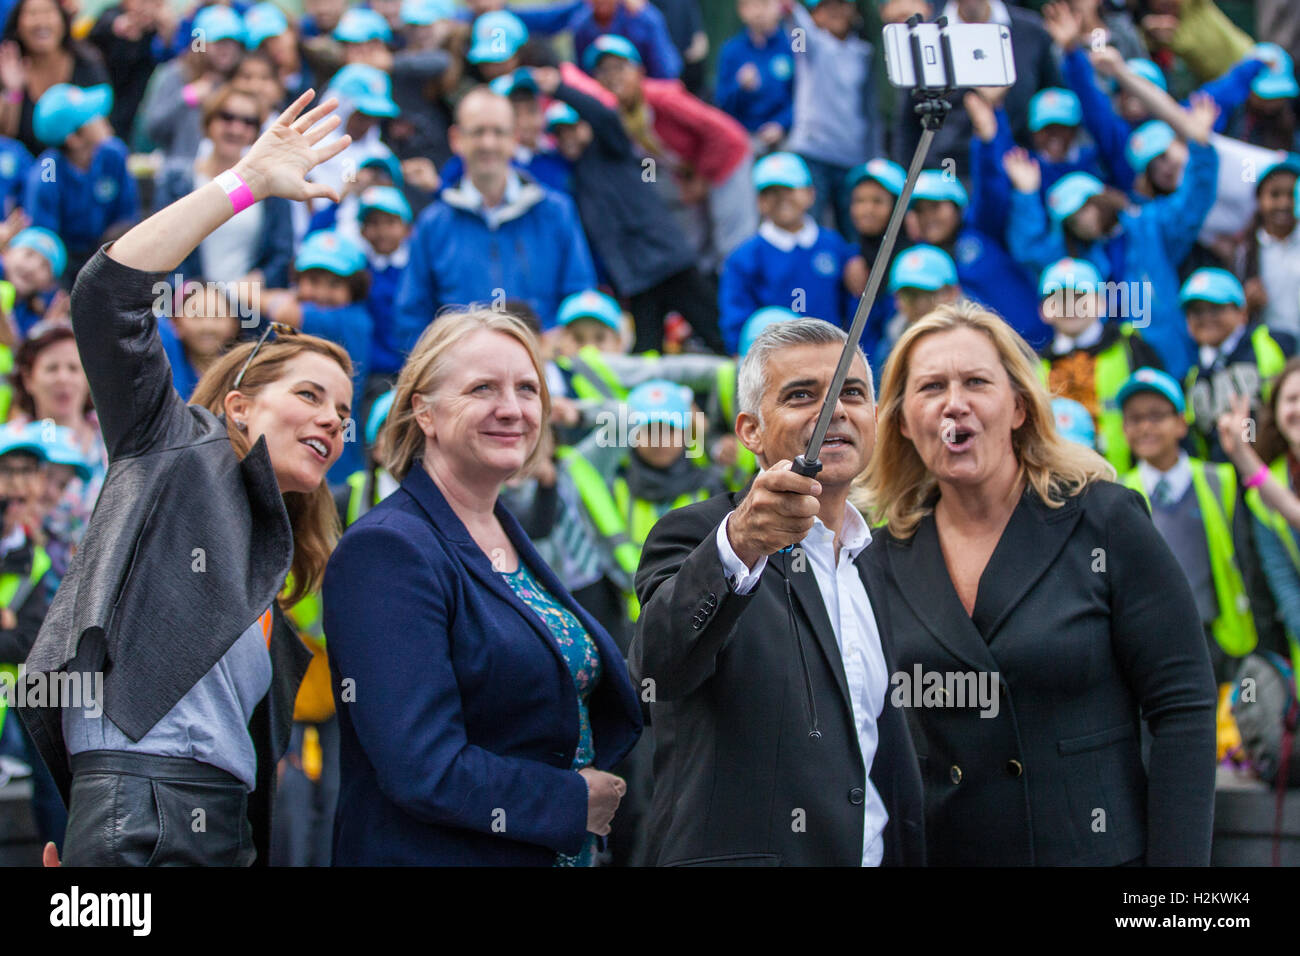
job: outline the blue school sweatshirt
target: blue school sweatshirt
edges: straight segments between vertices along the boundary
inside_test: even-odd
[[[395,314],[397,293],[410,257],[409,240],[401,245],[391,256],[380,256],[367,246],[368,267],[371,280],[366,306],[372,322],[370,361],[370,373],[395,374],[400,371],[405,357],[397,340]]]
[[[792,125],[794,68],[791,35],[782,25],[758,46],[749,31],[743,30],[727,40],[719,52],[715,98],[716,104],[739,121],[752,133],[767,123],[775,122],[788,132]],[[761,80],[757,89],[747,91],[737,82],[737,74],[745,64],[754,64]]]
[[[32,225],[49,229],[62,237],[71,258],[87,255],[96,249],[103,234],[110,225],[122,222],[134,222],[139,219],[140,207],[136,181],[127,168],[128,149],[120,139],[112,137],[103,142],[94,153],[89,170],[81,170],[70,162],[60,148],[51,148],[44,151],[27,172],[23,205]]]

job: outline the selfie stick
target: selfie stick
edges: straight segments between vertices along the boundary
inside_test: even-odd
[[[951,107],[945,96],[951,91],[955,73],[946,16],[935,21],[940,30],[940,44],[946,83],[938,88],[925,85],[922,50],[916,28],[922,21],[918,13],[907,20],[914,77],[918,84],[912,94],[919,99],[913,108],[920,118],[922,129],[902,190],[895,204],[878,254],[872,266],[867,285],[859,301],[844,348],[806,451],[794,460],[791,470],[806,477],[815,477],[822,468],[819,453],[868,317],[873,307],[916,182],[936,132],[940,129]]]

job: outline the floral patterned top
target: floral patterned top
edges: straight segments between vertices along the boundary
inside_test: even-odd
[[[594,759],[594,745],[587,700],[603,674],[599,652],[589,634],[575,615],[555,599],[541,584],[521,560],[516,572],[502,572],[504,578],[516,595],[535,612],[551,633],[569,669],[577,692],[579,717],[579,741],[571,769],[578,770],[591,764]],[[555,866],[591,866],[594,862],[597,837],[589,832],[583,848],[577,855],[557,854]]]

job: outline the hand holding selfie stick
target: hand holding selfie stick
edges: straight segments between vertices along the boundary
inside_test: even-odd
[[[791,471],[814,478],[822,468],[819,454],[866,322],[873,307],[893,250],[910,198],[934,137],[946,118],[951,106],[945,96],[954,88],[955,72],[946,16],[934,21],[939,28],[939,40],[944,72],[944,84],[939,86],[926,85],[922,47],[916,28],[921,22],[920,16],[915,14],[907,20],[913,73],[918,82],[912,93],[918,100],[913,108],[920,118],[922,129],[902,190],[895,204],[879,251],[872,266],[866,287],[859,301],[845,345],[806,451],[795,459]]]

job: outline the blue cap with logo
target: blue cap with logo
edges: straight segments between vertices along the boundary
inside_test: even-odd
[[[801,317],[787,308],[770,306],[756,310],[745,322],[740,333],[738,345],[738,355],[741,359],[746,355],[756,340],[765,329],[778,323],[797,319]]]
[[[87,88],[61,83],[50,87],[37,101],[33,115],[33,126],[36,137],[48,145],[57,146],[62,145],[68,137],[94,118],[107,116],[111,110],[113,99],[112,87],[108,84],[101,84]]]
[[[379,211],[399,217],[406,224],[412,223],[413,215],[409,203],[399,189],[391,186],[370,186],[362,192],[359,199],[358,219],[363,221],[370,211]]]
[[[400,110],[392,98],[391,79],[387,73],[367,64],[352,63],[344,66],[334,75],[326,92],[326,98],[332,95],[337,97],[341,103],[350,103],[356,111],[370,116],[390,118],[398,115]]]
[[[1155,62],[1146,58],[1133,58],[1126,61],[1126,64],[1131,71],[1167,92],[1168,88],[1166,79],[1163,72]]]
[[[1258,43],[1252,50],[1250,55],[1265,62],[1266,69],[1257,74],[1251,84],[1251,92],[1262,99],[1290,99],[1300,95],[1300,89],[1295,76],[1293,59],[1286,50],[1275,43]]]
[[[955,263],[947,253],[933,245],[921,244],[903,250],[894,261],[890,269],[888,289],[891,293],[904,289],[918,289],[926,291],[934,291],[959,283]]]
[[[1057,397],[1052,400],[1051,406],[1058,434],[1068,440],[1095,449],[1096,435],[1096,427],[1091,415],[1083,405],[1075,400],[1063,397]]]
[[[1300,155],[1293,153],[1289,153],[1282,158],[1269,164],[1259,171],[1254,191],[1258,195],[1266,181],[1275,174],[1282,173],[1289,173],[1294,176],[1300,177]]]
[[[246,27],[243,19],[239,14],[229,7],[217,5],[209,5],[199,11],[192,23],[191,36],[193,40],[211,43],[226,39],[237,40],[242,46],[246,41]]]
[[[862,182],[870,180],[879,184],[896,198],[900,196],[906,180],[906,175],[902,167],[890,160],[882,158],[876,158],[851,169],[847,176],[847,184],[850,191]]]
[[[364,250],[352,240],[332,230],[323,230],[309,234],[302,242],[294,261],[294,267],[299,273],[314,269],[320,269],[342,277],[347,277],[366,269],[367,262]]]
[[[1061,178],[1047,192],[1047,207],[1053,219],[1057,221],[1063,221],[1079,211],[1087,200],[1104,192],[1104,185],[1095,177],[1085,172],[1073,172]]]
[[[1220,268],[1201,268],[1194,271],[1183,284],[1179,291],[1179,305],[1184,308],[1189,302],[1201,301],[1219,305],[1233,305],[1244,308],[1245,296],[1243,285],[1232,273]]]
[[[508,97],[517,92],[534,94],[538,93],[538,87],[530,70],[522,67],[506,75],[493,79],[489,85],[492,91],[502,96]]]
[[[42,447],[42,456],[49,464],[64,465],[73,469],[77,477],[84,482],[91,478],[93,471],[91,463],[76,445],[74,435],[70,428],[59,426],[53,426],[49,421],[34,421],[27,424],[26,429],[30,438]]]
[[[599,62],[604,56],[611,55],[638,65],[643,63],[642,57],[634,44],[626,38],[617,34],[605,34],[596,38],[583,53],[582,62],[584,71],[590,74],[594,73]]]
[[[376,398],[370,407],[365,426],[365,440],[367,445],[373,446],[377,440],[379,431],[390,413],[396,394],[395,389],[390,389]]]
[[[959,180],[939,170],[922,170],[918,176],[911,199],[913,203],[919,200],[952,202],[963,210],[968,204],[968,194]]]
[[[1151,120],[1138,127],[1130,136],[1125,149],[1125,156],[1133,170],[1139,174],[1144,173],[1151,161],[1165,152],[1177,138],[1174,130],[1165,122],[1158,120]]]
[[[512,58],[529,39],[528,27],[515,15],[504,9],[481,14],[474,22],[472,28],[472,45],[466,56],[470,63],[502,63]]]
[[[392,31],[386,19],[374,10],[362,7],[358,7],[346,10],[333,33],[333,38],[340,43],[363,43],[378,39],[389,44],[392,40]]]
[[[1029,103],[1029,130],[1036,132],[1050,125],[1058,125],[1076,127],[1082,123],[1082,108],[1078,96],[1070,90],[1057,87],[1048,87],[1036,93]]]
[[[690,427],[693,394],[688,387],[666,380],[651,380],[633,389],[627,398],[629,424],[636,427],[653,422],[657,422],[684,430]]]
[[[406,24],[414,26],[421,26],[430,25],[441,20],[455,19],[456,15],[455,5],[449,0],[403,0],[401,7],[401,17]]]
[[[570,125],[576,126],[580,121],[580,117],[576,110],[567,103],[557,101],[547,108],[544,115],[546,127],[549,130],[557,126]]]
[[[811,173],[805,161],[797,155],[789,152],[775,152],[758,161],[754,166],[752,175],[755,188],[759,192],[771,187],[778,186],[792,188],[804,188],[812,186]]]
[[[0,456],[15,452],[27,452],[43,461],[47,458],[46,449],[31,426],[42,424],[36,422],[23,425],[8,423],[0,426]]]
[[[1100,274],[1094,265],[1086,260],[1065,257],[1052,264],[1041,273],[1039,284],[1039,295],[1040,299],[1059,291],[1068,290],[1076,292],[1093,293],[1099,291],[1102,281]]]
[[[557,323],[561,326],[566,326],[579,319],[595,319],[621,335],[623,331],[623,313],[617,302],[607,295],[595,290],[586,290],[568,296],[561,303],[557,312]]]
[[[1182,390],[1178,384],[1168,373],[1149,367],[1143,367],[1138,369],[1126,380],[1117,393],[1116,403],[1121,409],[1125,403],[1133,394],[1144,391],[1154,392],[1169,400],[1179,414],[1185,413],[1185,402]]]
[[[360,161],[359,169],[380,167],[388,176],[392,184],[400,189],[404,187],[404,178],[401,168],[401,163],[393,153],[385,146],[379,144],[374,147],[374,152]]]
[[[290,30],[287,18],[280,8],[269,2],[262,2],[251,7],[244,15],[244,24],[246,32],[246,44],[249,49],[256,49],[266,40],[280,35]]]
[[[64,244],[58,235],[51,231],[42,227],[29,227],[19,232],[9,243],[10,248],[30,248],[43,256],[49,262],[54,280],[60,278],[66,267],[67,256]]]

